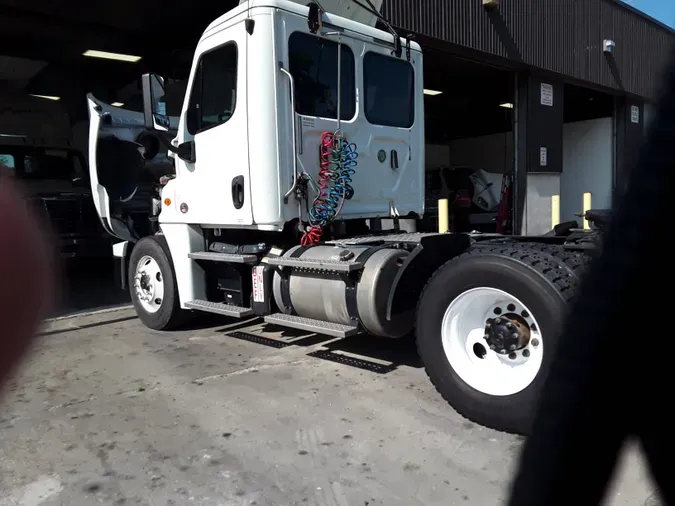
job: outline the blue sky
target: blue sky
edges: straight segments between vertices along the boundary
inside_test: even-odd
[[[626,3],[644,12],[654,18],[674,28],[675,28],[675,1],[671,0],[626,0]]]

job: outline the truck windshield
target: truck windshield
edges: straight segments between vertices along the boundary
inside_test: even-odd
[[[7,146],[0,148],[0,174],[8,175],[23,179],[44,179],[69,180],[81,175],[81,162],[76,151],[65,149],[31,148]]]

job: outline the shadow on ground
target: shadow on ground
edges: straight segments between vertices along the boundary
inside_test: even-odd
[[[386,374],[402,366],[417,368],[422,367],[412,336],[399,339],[380,338],[367,335],[360,335],[344,338],[335,338],[327,336],[282,328],[275,325],[263,324],[258,329],[252,328],[243,328],[239,329],[231,327],[220,329],[226,336],[251,342],[257,344],[275,348],[323,346],[310,352],[308,356],[381,374]]]
[[[99,259],[85,260],[80,259],[63,262],[60,268],[60,280],[57,292],[57,301],[55,310],[50,317],[57,317],[103,309],[129,304],[130,298],[127,290],[119,289],[116,282],[113,257]]]
[[[277,348],[322,346],[309,352],[309,356],[382,374],[386,374],[402,366],[420,368],[421,364],[412,338],[392,339],[361,335],[341,339],[264,324],[258,319],[254,318],[231,324],[219,330],[229,337],[248,341],[259,345]],[[122,306],[130,304],[129,291],[119,289],[112,257],[93,260],[78,260],[64,263],[61,270],[61,284],[56,309],[51,316],[59,317]],[[222,326],[223,316],[203,314],[189,322],[184,330],[194,330]]]

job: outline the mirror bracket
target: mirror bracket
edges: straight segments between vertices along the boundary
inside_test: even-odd
[[[309,11],[307,21],[309,30],[312,34],[316,34],[322,27],[322,11],[319,5],[315,2],[308,3]]]

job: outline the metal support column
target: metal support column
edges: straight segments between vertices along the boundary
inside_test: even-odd
[[[550,224],[552,197],[559,194],[563,160],[562,138],[563,134],[563,82],[553,77],[528,72],[519,74],[517,78],[517,97],[515,121],[516,143],[516,164],[514,192],[514,232],[524,234],[536,234],[544,233]]]
[[[614,203],[627,191],[627,184],[630,172],[637,162],[639,151],[645,140],[644,115],[644,102],[636,98],[625,96],[616,98],[615,105],[615,172],[613,194]]]

